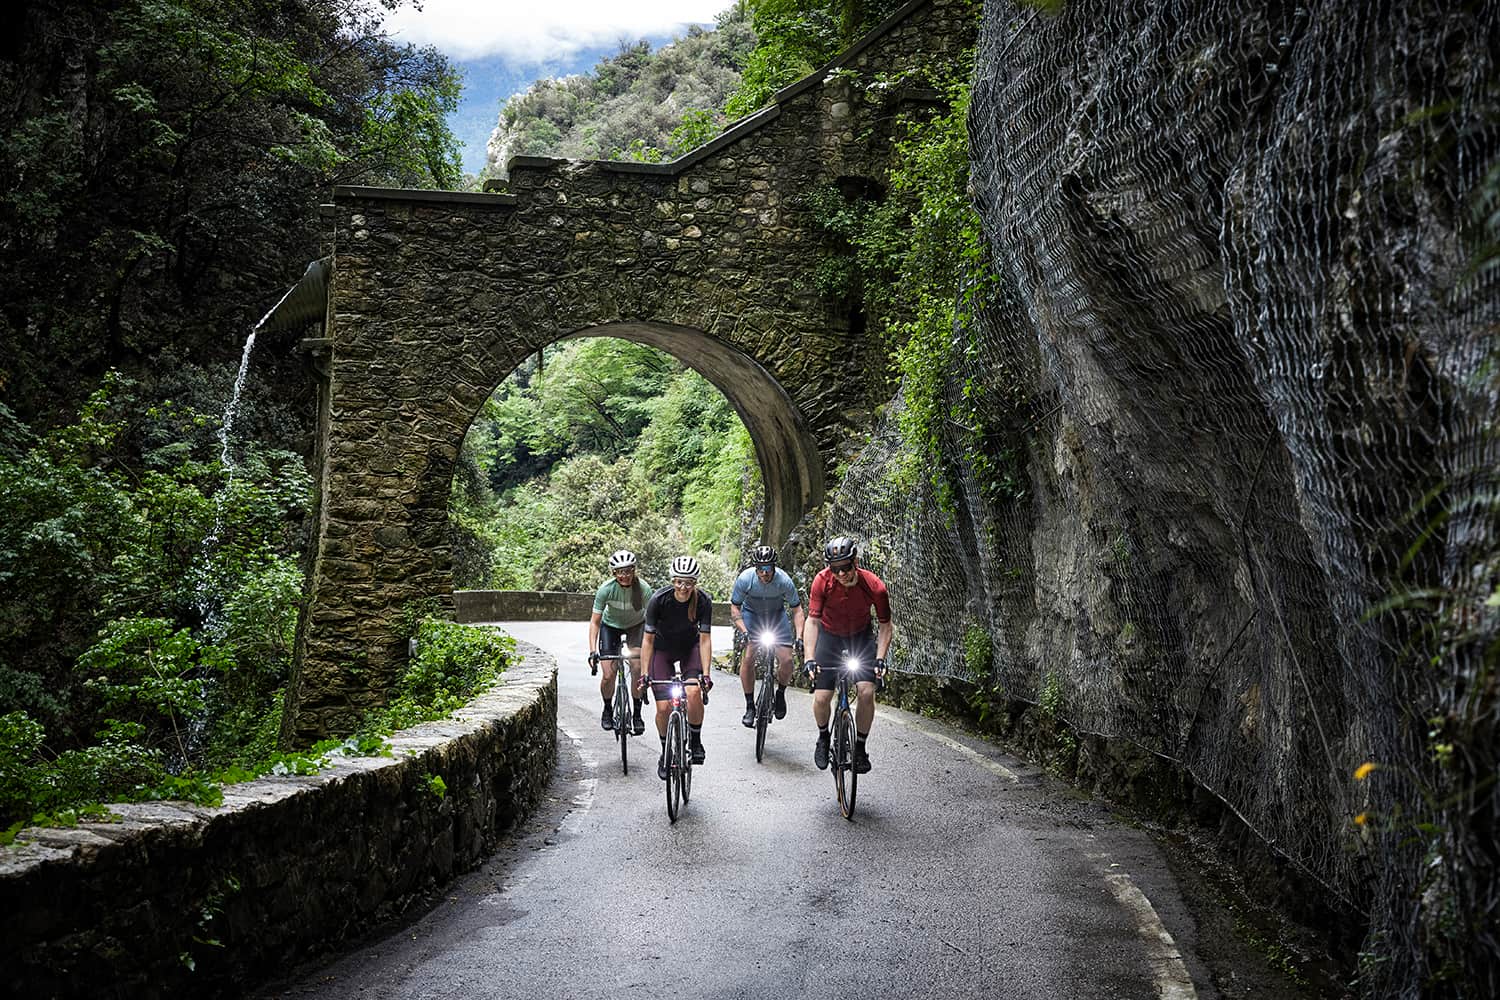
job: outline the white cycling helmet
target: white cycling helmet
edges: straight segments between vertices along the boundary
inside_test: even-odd
[[[696,559],[691,556],[680,556],[674,558],[670,565],[670,575],[674,578],[684,578],[696,580],[700,573],[700,568]]]
[[[636,566],[637,560],[636,555],[631,551],[622,549],[615,552],[609,557],[609,568],[613,571],[628,568],[632,568]]]

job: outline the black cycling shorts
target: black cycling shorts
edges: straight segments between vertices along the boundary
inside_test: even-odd
[[[824,630],[820,631],[814,658],[820,667],[813,683],[814,690],[834,690],[839,672],[843,670],[846,662],[851,656],[860,661],[862,667],[851,676],[853,681],[876,681],[874,661],[877,648],[875,632],[873,628],[851,636],[839,636]]]
[[[619,629],[601,622],[598,639],[599,647],[597,651],[601,655],[617,655],[620,650],[622,638],[627,640],[630,647],[638,653],[642,644],[644,626],[643,622],[625,629]]]

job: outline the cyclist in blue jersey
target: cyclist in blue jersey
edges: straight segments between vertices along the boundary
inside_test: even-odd
[[[752,566],[744,570],[735,581],[730,600],[733,626],[748,638],[739,671],[747,707],[741,723],[750,729],[755,726],[753,658],[755,647],[765,632],[775,636],[778,665],[774,707],[775,719],[784,719],[786,712],[785,689],[791,678],[793,646],[800,647],[804,624],[803,610],[797,590],[789,575],[777,566],[777,552],[772,546],[763,544],[751,551]],[[789,623],[788,610],[796,621]]]

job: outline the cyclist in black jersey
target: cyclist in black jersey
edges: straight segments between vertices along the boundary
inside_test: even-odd
[[[656,724],[663,747],[657,774],[665,781],[665,741],[670,702],[667,698],[667,685],[677,664],[684,679],[701,677],[700,684],[686,687],[690,750],[694,764],[702,764],[707,756],[701,739],[704,714],[703,694],[711,688],[711,642],[712,596],[696,587],[700,567],[692,556],[679,556],[671,562],[671,586],[657,590],[647,602],[641,655],[652,685],[657,707]]]

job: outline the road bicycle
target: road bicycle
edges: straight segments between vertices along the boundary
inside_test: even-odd
[[[687,804],[691,789],[692,757],[689,745],[689,730],[686,709],[686,686],[701,686],[699,678],[683,679],[679,666],[667,684],[667,696],[671,707],[667,722],[665,747],[666,783],[666,798],[669,821],[675,823],[682,805]],[[703,689],[703,701],[706,706],[708,699],[708,688]]]
[[[850,686],[864,664],[845,649],[842,654],[839,667],[828,667],[818,664],[816,670],[837,669],[838,673],[834,692],[832,725],[830,741],[829,767],[833,774],[840,811],[846,819],[852,820],[855,808],[858,775],[854,768],[854,756],[856,741],[856,729],[853,708],[850,701]]]
[[[632,654],[627,643],[622,642],[620,654],[598,654],[592,663],[608,660],[617,661],[616,678],[612,702],[614,732],[619,744],[622,770],[625,775],[629,775],[628,752],[628,740],[633,734],[633,701],[631,691],[630,664],[638,659],[638,654]]]

